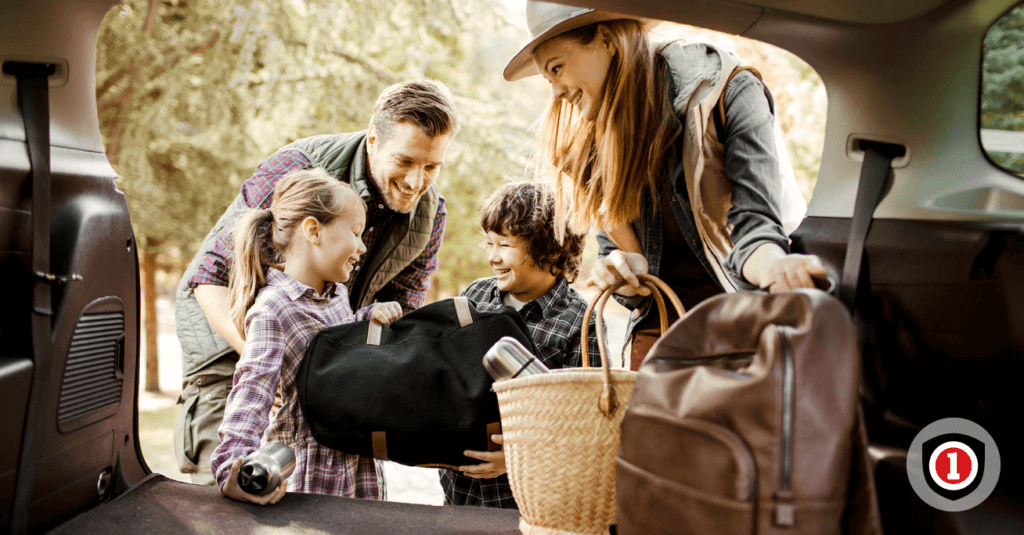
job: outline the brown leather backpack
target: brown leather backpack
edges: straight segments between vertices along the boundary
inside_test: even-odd
[[[877,508],[871,508],[875,520],[853,519],[847,507],[853,460],[863,461],[858,420],[860,361],[856,332],[847,309],[838,300],[817,289],[780,293],[729,293],[706,300],[678,320],[655,345],[640,369],[635,390],[623,422],[617,469],[618,534],[680,533],[709,534],[834,534],[872,531],[862,526],[877,523]]]

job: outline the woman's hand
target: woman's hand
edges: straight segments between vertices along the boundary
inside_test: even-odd
[[[238,474],[244,461],[243,457],[238,457],[232,466],[226,482],[221,488],[222,494],[229,498],[239,501],[253,503],[261,505],[274,504],[278,503],[286,493],[287,487],[287,480],[282,480],[278,488],[264,495],[255,495],[245,492],[237,483]]]
[[[814,255],[788,254],[776,244],[768,242],[756,248],[746,261],[742,269],[743,276],[751,283],[772,293],[794,290],[800,288],[815,288],[814,278],[825,280],[828,273],[818,257]]]
[[[494,478],[506,473],[505,457],[502,448],[497,451],[489,451],[483,452],[468,450],[464,451],[465,456],[486,462],[474,465],[461,466],[457,469],[470,477],[478,479],[487,479]],[[492,440],[499,445],[503,445],[503,435],[499,434],[491,435]]]
[[[383,325],[388,325],[402,316],[403,312],[401,305],[396,302],[383,302],[376,305],[372,312],[372,318]]]
[[[650,294],[650,290],[645,286],[641,285],[636,275],[648,274],[648,264],[646,259],[643,255],[636,253],[625,253],[616,249],[605,257],[597,260],[594,264],[587,285],[596,286],[603,291],[621,277],[628,284],[621,287],[614,293],[625,296],[641,295],[645,296]]]
[[[827,272],[818,257],[814,255],[790,254],[772,261],[768,266],[761,282],[761,287],[772,293],[794,290],[800,288],[816,288],[814,278],[823,279],[827,278]]]

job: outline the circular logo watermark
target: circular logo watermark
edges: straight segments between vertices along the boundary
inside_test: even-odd
[[[994,440],[984,428],[968,420],[959,418],[946,418],[932,423],[920,431],[911,443],[907,460],[908,478],[913,489],[926,503],[937,509],[952,512],[964,511],[980,504],[991,494],[997,482],[1000,470],[1000,456]]]

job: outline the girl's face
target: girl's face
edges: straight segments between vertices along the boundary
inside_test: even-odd
[[[594,120],[599,112],[609,68],[616,51],[612,44],[599,30],[595,38],[588,44],[582,44],[573,38],[562,35],[544,42],[534,50],[533,56],[539,70],[546,79],[551,83],[554,99],[565,99],[576,108],[585,119]]]
[[[521,238],[488,231],[482,247],[486,250],[486,258],[496,278],[498,290],[511,293],[520,301],[527,302],[542,296],[550,290],[556,280],[549,270],[538,267],[527,252],[526,242]]]
[[[325,282],[347,282],[351,276],[356,263],[367,249],[361,238],[366,219],[365,208],[353,199],[348,199],[344,213],[325,226],[321,226],[319,234],[319,244],[313,248],[313,266],[318,278]]]

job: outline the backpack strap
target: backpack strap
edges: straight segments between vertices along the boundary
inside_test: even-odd
[[[716,130],[720,135],[724,134],[724,128],[726,120],[725,115],[724,104],[725,90],[734,77],[742,71],[749,71],[755,75],[758,79],[764,85],[763,77],[757,69],[747,66],[742,66],[735,69],[731,72],[720,94],[718,103],[713,111]]]

